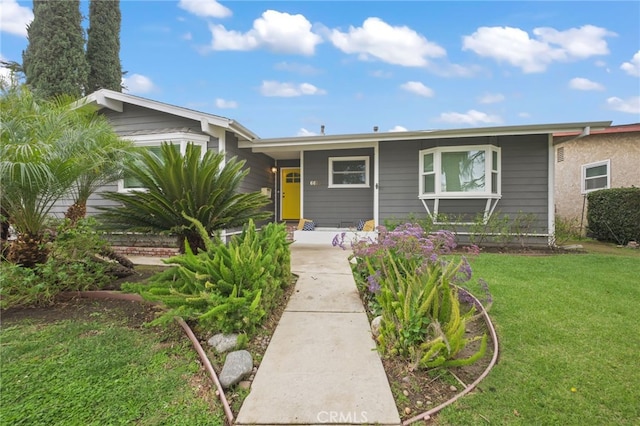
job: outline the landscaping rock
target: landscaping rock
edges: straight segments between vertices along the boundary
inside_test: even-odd
[[[223,353],[227,352],[236,348],[238,339],[238,334],[231,334],[227,335],[221,334],[216,334],[208,340],[208,344],[213,347],[219,353]]]
[[[371,323],[371,327],[372,333],[374,337],[378,337],[380,333],[381,322],[382,320],[382,316],[378,316],[373,319]]]
[[[580,251],[584,249],[584,247],[580,244],[573,244],[571,245],[565,245],[561,247],[562,249],[570,251]]]
[[[219,378],[220,384],[226,389],[240,382],[245,377],[251,373],[253,368],[253,362],[251,354],[245,350],[230,352],[227,356]]]

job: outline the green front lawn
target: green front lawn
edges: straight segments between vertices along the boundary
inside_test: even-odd
[[[638,319],[640,304],[640,250],[618,249],[617,255],[599,254],[579,254],[547,256],[529,256],[482,254],[472,264],[475,276],[485,279],[489,284],[494,300],[490,314],[498,331],[501,352],[498,363],[476,391],[445,410],[438,417],[439,424],[462,425],[497,424],[548,425],[640,425],[640,323]]]
[[[105,313],[95,312],[83,319],[71,319],[48,323],[26,320],[3,326],[1,333],[0,357],[1,361],[0,424],[15,425],[166,425],[223,425],[224,413],[197,361],[197,357],[188,339],[175,329],[171,331],[151,329],[131,328],[125,322]]]

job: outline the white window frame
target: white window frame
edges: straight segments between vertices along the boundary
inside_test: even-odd
[[[328,166],[328,188],[370,188],[370,181],[369,174],[370,176],[369,156],[349,156],[345,157],[329,157]],[[333,184],[333,166],[334,162],[339,162],[341,161],[364,161],[365,165],[365,183],[361,184]]]
[[[159,147],[164,141],[179,146],[181,155],[185,155],[187,146],[190,142],[201,148],[201,159],[205,154],[207,149],[207,145],[210,139],[207,135],[182,132],[174,132],[170,133],[146,134],[139,135],[125,136],[122,138],[133,142],[135,146],[142,147],[148,146],[153,147]],[[117,181],[118,188],[118,192],[125,193],[136,191],[146,191],[146,188],[125,188],[124,183],[124,178]]]
[[[611,181],[611,172],[610,159],[605,160],[582,165],[581,168],[581,193],[584,194],[595,191],[603,189],[609,189],[611,186],[610,179]],[[606,187],[602,188],[586,189],[586,183],[587,179],[592,179],[602,177],[605,175],[599,175],[601,176],[587,178],[586,174],[588,169],[601,166],[606,164],[607,168],[606,176],[607,180]]]
[[[457,199],[476,198],[501,197],[501,148],[493,145],[466,145],[464,146],[451,146],[426,149],[420,151],[419,166],[419,198],[423,199],[444,198],[453,198]],[[442,175],[441,171],[442,161],[441,159],[442,153],[453,152],[463,152],[466,151],[484,151],[485,159],[485,190],[472,192],[456,191],[441,191],[442,184],[441,179]],[[434,171],[432,172],[435,176],[435,188],[433,193],[425,193],[424,190],[424,156],[433,153]],[[493,193],[491,188],[492,184],[492,174],[497,172],[498,177],[497,180],[497,192]],[[493,170],[493,152],[498,153],[498,161],[497,170]]]
[[[501,147],[489,144],[484,145],[473,145],[451,146],[438,147],[426,149],[419,151],[419,189],[418,198],[422,201],[423,205],[433,220],[437,222],[439,211],[440,200],[445,199],[486,199],[484,214],[484,220],[487,221],[493,212],[501,196],[501,183],[502,179],[501,160]],[[453,152],[463,152],[466,151],[484,151],[485,163],[485,186],[484,191],[478,192],[450,191],[441,191],[442,185],[441,181],[442,177],[441,167],[442,163],[441,159],[442,153]],[[424,193],[424,176],[428,174],[434,174],[434,193]],[[433,172],[424,173],[424,157],[429,154],[433,154]],[[495,194],[492,190],[492,178],[493,174],[497,174],[497,186]],[[494,168],[493,153],[497,153],[497,167]],[[434,200],[433,205],[433,211],[428,207],[427,200]]]

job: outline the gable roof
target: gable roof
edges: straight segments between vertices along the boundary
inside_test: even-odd
[[[257,135],[236,121],[225,117],[201,112],[194,110],[164,103],[128,94],[105,89],[101,89],[93,93],[78,101],[78,105],[93,105],[100,109],[105,108],[118,112],[123,112],[123,103],[125,103],[193,120],[201,123],[202,132],[209,134],[213,134],[210,126],[216,127],[228,130],[236,134],[240,140],[251,140],[258,139]]]

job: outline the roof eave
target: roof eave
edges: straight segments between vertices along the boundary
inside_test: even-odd
[[[123,112],[123,103],[127,103],[165,113],[193,120],[201,123],[201,127],[203,132],[214,135],[208,129],[208,125],[218,127],[232,131],[242,138],[249,140],[258,139],[257,135],[237,122],[231,119],[188,109],[123,93],[105,89],[101,89],[76,102],[77,107],[84,105],[95,105],[98,109],[106,108],[118,112]]]
[[[515,126],[483,127],[479,128],[396,132],[331,135],[317,135],[313,136],[263,139],[257,139],[253,141],[241,142],[240,147],[258,149],[272,147],[286,147],[293,149],[322,145],[349,144],[370,144],[375,142],[446,138],[489,136],[520,135],[533,134],[551,134],[562,131],[581,131],[588,127],[592,129],[602,129],[611,125],[611,121],[598,121],[596,122],[585,122],[550,124]]]

